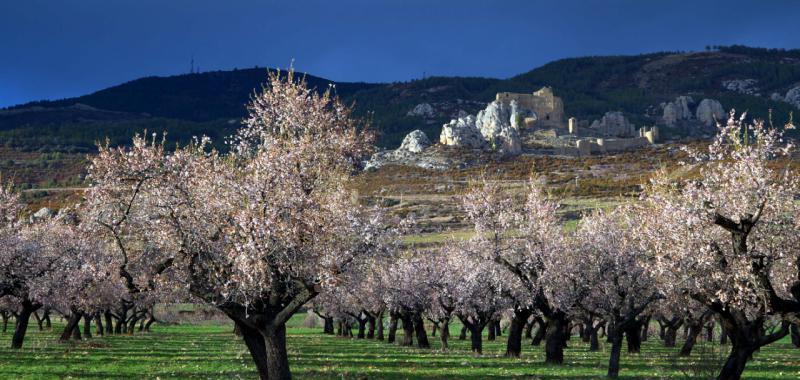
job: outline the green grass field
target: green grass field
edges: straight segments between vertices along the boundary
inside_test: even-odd
[[[245,345],[233,335],[230,325],[200,325],[154,326],[154,332],[140,335],[103,337],[77,343],[61,344],[57,342],[58,330],[39,332],[34,323],[22,350],[15,351],[8,349],[11,332],[0,334],[0,379],[249,379],[257,377]],[[542,348],[526,346],[522,359],[503,359],[504,338],[485,343],[485,355],[476,358],[469,351],[468,341],[457,341],[458,330],[454,330],[450,351],[439,351],[438,338],[431,338],[434,348],[430,350],[400,347],[382,342],[339,338],[322,334],[320,330],[298,327],[303,316],[296,316],[290,329],[288,341],[292,370],[295,378],[306,379],[599,379],[604,377],[608,358],[605,344],[600,353],[587,352],[587,345],[573,337],[565,354],[565,366],[544,366]],[[721,354],[717,345],[714,354],[706,343],[702,348],[696,347],[693,358],[677,360],[674,355],[678,349],[665,349],[656,337],[644,343],[642,354],[633,355],[623,354],[621,378],[634,379],[672,379],[705,378],[715,371],[704,367],[716,367]],[[792,348],[787,339],[764,348],[748,366],[744,377],[748,379],[800,379],[800,350]]]

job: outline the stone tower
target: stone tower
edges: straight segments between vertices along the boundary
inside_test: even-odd
[[[512,101],[517,101],[519,108],[530,111],[536,115],[535,127],[546,128],[565,128],[563,105],[562,99],[554,95],[551,87],[544,87],[530,94],[503,92],[496,94],[496,101],[508,104]]]

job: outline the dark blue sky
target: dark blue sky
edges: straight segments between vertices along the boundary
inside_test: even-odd
[[[729,44],[791,48],[800,48],[800,1],[789,0],[717,1],[618,0],[610,1],[574,0],[535,1],[469,0],[325,0],[313,1],[219,0],[1,0],[0,5],[0,107],[32,100],[76,96],[146,75],[170,75],[188,72],[192,55],[202,71],[260,66],[285,67],[294,59],[296,69],[339,81],[386,81],[407,80],[427,75],[511,77],[558,58],[588,55],[629,54],[667,50],[703,50],[706,45]]]

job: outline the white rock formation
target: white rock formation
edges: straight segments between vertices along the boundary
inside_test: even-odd
[[[730,91],[750,95],[760,96],[759,89],[756,85],[758,81],[755,79],[734,79],[722,81],[722,87]]]
[[[522,152],[519,129],[522,118],[515,101],[509,104],[495,101],[488,104],[485,109],[480,111],[476,117],[471,115],[454,119],[443,125],[439,143],[446,145],[477,149],[488,149],[495,150],[507,155],[516,155]]]
[[[32,223],[50,218],[55,216],[56,212],[46,207],[43,207],[30,216],[30,222]]]
[[[693,115],[689,107],[689,105],[694,103],[694,100],[689,96],[679,96],[672,102],[662,103],[663,113],[662,119],[667,126],[674,126],[677,121],[691,119]]]
[[[431,145],[431,143],[427,136],[423,131],[419,130],[414,130],[405,136],[398,150],[404,150],[413,153],[418,153],[422,151]]]
[[[631,137],[635,136],[635,126],[628,121],[624,116],[622,112],[618,111],[613,112],[609,111],[599,120],[594,120],[590,127],[591,128],[606,136],[627,137]]]
[[[521,153],[521,141],[519,132],[521,119],[516,101],[512,101],[508,105],[502,102],[494,101],[488,104],[486,108],[478,113],[476,120],[476,126],[490,147],[505,154],[514,155]]]
[[[699,104],[696,111],[696,116],[698,120],[707,126],[715,125],[717,121],[725,119],[725,113],[724,109],[719,101],[712,99],[703,99]]]
[[[416,105],[413,109],[407,112],[407,116],[431,117],[435,117],[435,111],[433,107],[428,103],[421,103]]]
[[[474,116],[470,115],[469,116],[452,120],[448,123],[443,125],[440,137],[440,143],[444,145],[478,149],[483,149],[487,147],[486,141],[479,130],[476,126]]]
[[[800,86],[796,86],[788,90],[783,100],[788,103],[799,109],[800,109]]]

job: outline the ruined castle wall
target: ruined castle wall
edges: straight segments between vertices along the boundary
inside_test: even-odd
[[[495,100],[510,104],[511,101],[516,101],[520,108],[527,109],[535,112],[538,118],[536,122],[536,126],[541,127],[546,127],[561,128],[565,127],[564,119],[563,102],[559,97],[554,96],[550,88],[545,87],[531,94],[527,94],[504,92],[498,93]]]
[[[621,151],[643,147],[648,145],[650,141],[645,137],[636,137],[638,138],[620,139],[597,139],[596,145],[598,146],[599,152]]]

